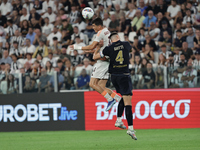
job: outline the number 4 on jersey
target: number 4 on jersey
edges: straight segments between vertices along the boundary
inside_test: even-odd
[[[115,62],[120,62],[118,63],[123,64],[124,59],[123,56],[122,50],[120,50],[117,55],[115,60],[117,61]]]

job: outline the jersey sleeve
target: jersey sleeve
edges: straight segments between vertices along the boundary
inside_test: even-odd
[[[102,36],[101,31],[103,30],[99,31],[98,32],[95,39],[93,40],[99,42],[100,42],[101,38],[102,40]]]
[[[132,49],[132,47],[129,42],[125,42],[126,45],[125,46],[129,51],[130,53]]]
[[[109,56],[109,47],[107,45],[100,53],[101,58],[102,57],[107,56]]]

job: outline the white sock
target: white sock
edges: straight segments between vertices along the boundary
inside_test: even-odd
[[[134,130],[133,127],[133,125],[129,126],[128,125],[128,129],[132,131]]]
[[[116,94],[114,98],[116,100],[119,102],[121,99],[121,97],[120,96]]]
[[[107,93],[104,97],[106,98],[108,102],[109,102],[113,100],[113,98]]]
[[[123,122],[122,121],[121,117],[117,117],[117,121],[119,122]]]

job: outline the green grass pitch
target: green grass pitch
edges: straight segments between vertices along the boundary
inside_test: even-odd
[[[131,137],[126,134],[126,130],[99,131],[51,131],[29,132],[0,132],[0,150],[200,150],[200,128],[196,129],[161,129],[141,130],[137,130],[136,134],[138,139],[137,141],[131,139]]]

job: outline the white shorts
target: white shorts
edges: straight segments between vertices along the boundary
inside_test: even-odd
[[[108,69],[109,65],[109,62],[108,61],[104,61],[98,60],[96,64],[94,65],[92,73],[91,78],[104,79],[108,79],[109,77]]]

